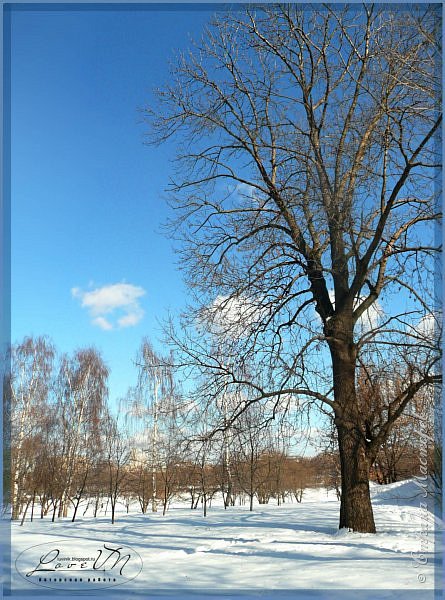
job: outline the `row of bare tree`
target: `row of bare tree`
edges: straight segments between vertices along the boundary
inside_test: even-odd
[[[133,398],[133,405],[126,403],[127,417],[135,418],[139,432],[129,432],[129,419],[121,423],[111,415],[107,405],[107,370],[98,352],[94,349],[78,350],[72,357],[64,356],[57,358],[54,346],[45,338],[29,338],[12,347],[10,376],[7,385],[11,434],[9,442],[12,519],[33,517],[37,505],[41,517],[66,517],[69,509],[75,521],[82,499],[92,503],[95,517],[105,502],[109,505],[113,522],[118,499],[137,500],[144,514],[151,502],[152,510],[156,510],[158,501],[162,502],[164,514],[173,496],[190,494],[192,506],[196,508],[198,500],[202,500],[206,512],[207,503],[226,483],[227,465],[218,465],[218,455],[213,444],[193,440],[184,447],[185,436],[178,423],[178,407],[174,404],[172,376],[165,368],[149,367],[157,358],[147,341],[142,345],[141,355],[147,361],[141,367],[140,385],[128,395]],[[262,503],[274,496],[282,498],[292,490],[279,485],[285,470],[291,472],[289,460],[284,454],[273,450],[269,435],[267,447],[259,442],[259,432],[250,428],[248,438],[238,437],[236,445],[236,461],[234,441],[230,450],[231,470],[231,502],[247,493],[252,504],[255,494]],[[295,482],[303,477],[301,467],[294,466],[292,473]],[[248,451],[242,447],[247,439]]]
[[[94,453],[104,445],[104,433],[111,422],[107,407],[107,383],[108,371],[98,352],[91,348],[79,350],[71,356],[64,355],[57,357],[53,344],[44,337],[27,337],[21,343],[11,346],[10,367],[5,388],[6,410],[10,425],[10,437],[6,444],[10,452],[10,488],[13,519],[17,519],[35,499],[38,494],[44,512],[51,501],[54,515],[66,516],[69,505],[77,496],[79,468],[85,481],[92,464]]]
[[[252,403],[237,420],[209,436],[204,435],[213,420],[218,420],[241,400],[225,396],[213,415],[187,399],[173,375],[172,362],[156,354],[149,342],[144,340],[138,355],[139,375],[137,384],[120,403],[118,417],[111,415],[108,405],[107,369],[99,353],[92,348],[59,357],[49,339],[29,337],[12,347],[10,376],[7,383],[11,432],[9,448],[11,453],[11,502],[13,519],[49,516],[53,519],[70,515],[75,521],[80,508],[95,516],[109,510],[113,523],[118,502],[125,502],[128,512],[131,502],[136,501],[142,513],[162,507],[164,515],[173,498],[188,498],[192,509],[202,505],[204,516],[215,494],[222,494],[225,507],[248,502],[251,511],[255,501],[264,504],[272,498],[279,503],[291,500],[300,502],[305,488],[320,486],[335,490],[341,498],[340,464],[332,421],[318,436],[319,455],[309,458],[296,457],[296,443],[310,434],[290,420],[290,411],[275,424],[266,418],[259,403]],[[414,411],[400,419],[387,441],[382,445],[372,468],[371,477],[380,483],[389,483],[419,474],[417,434],[420,419],[429,424],[425,435],[433,436],[431,414],[432,398],[425,393],[418,396]],[[378,415],[384,402],[388,381],[376,380],[372,386],[368,377],[362,372],[358,382],[361,401],[370,415],[372,407]],[[434,473],[434,451],[430,448],[429,472]],[[391,387],[398,386],[397,382],[391,378]]]

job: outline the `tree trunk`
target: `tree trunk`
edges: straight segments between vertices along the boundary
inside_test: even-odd
[[[152,512],[157,512],[157,497],[156,499],[157,491],[157,459],[158,429],[158,412],[157,408],[159,383],[156,381],[154,391],[153,416],[152,446]]]
[[[36,490],[35,492],[34,490],[32,499],[31,514],[31,522],[33,522],[34,510],[35,504]]]
[[[337,426],[341,468],[341,483],[340,528],[347,528],[354,531],[369,533],[376,533],[369,487],[369,463],[366,453],[364,436],[354,428],[341,426]]]
[[[19,499],[20,495],[19,490],[19,486],[17,480],[14,479],[13,482],[12,505],[12,520],[18,520],[20,515],[20,501]]]
[[[58,514],[58,518],[61,518],[63,514],[64,506],[64,495],[62,495],[59,500],[58,508],[59,506]]]
[[[73,515],[71,521],[74,522],[75,522],[76,517],[80,503],[82,496],[82,491],[84,490],[80,490],[76,499],[76,502],[74,506],[74,510]]]
[[[369,481],[370,461],[367,455],[367,447],[364,421],[365,415],[361,414],[358,404],[356,393],[355,371],[356,363],[356,348],[353,342],[352,328],[344,321],[339,327],[334,329],[330,344],[333,368],[335,399],[338,407],[335,420],[337,430],[341,471],[341,498],[339,527],[366,533],[376,533],[369,487]],[[351,330],[351,335],[344,334]]]
[[[59,500],[54,499],[54,504],[52,518],[52,522],[55,522],[56,512],[57,512],[58,504]]]
[[[231,481],[229,478],[226,494],[223,493],[224,504],[224,508],[226,509],[230,506],[233,506],[232,491],[232,486]]]
[[[170,492],[169,488],[167,484],[164,484],[163,497],[163,515],[164,517],[167,511],[168,503],[168,502],[170,495],[169,491]]]
[[[72,522],[74,522],[76,517],[79,506],[84,492],[88,476],[89,470],[88,466],[84,473],[82,482],[80,487],[77,492],[76,501],[75,505],[74,506],[74,513],[72,518]]]
[[[23,526],[28,509],[31,502],[31,499],[28,499],[28,500],[25,507],[22,518],[20,525]]]

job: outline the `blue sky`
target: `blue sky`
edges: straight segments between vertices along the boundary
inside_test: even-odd
[[[119,399],[136,380],[135,355],[144,335],[154,342],[162,336],[158,320],[184,306],[185,292],[170,243],[159,231],[168,213],[164,191],[171,175],[175,146],[168,144],[155,148],[143,145],[146,128],[139,110],[150,102],[153,90],[169,80],[168,61],[177,49],[187,49],[191,37],[199,38],[215,7],[195,6],[144,5],[138,10],[127,7],[93,11],[89,6],[68,10],[19,10],[17,4],[12,12],[11,104],[12,214],[12,342],[29,335],[49,335],[60,351],[70,352],[78,347],[97,346],[110,369],[110,400]],[[409,300],[399,293],[398,302]]]
[[[61,352],[92,345],[99,349],[110,369],[110,400],[121,397],[135,381],[136,371],[132,363],[143,336],[155,340],[160,337],[159,318],[184,305],[184,290],[169,241],[159,231],[167,213],[164,191],[168,183],[175,148],[167,144],[159,148],[146,147],[142,141],[148,126],[141,123],[140,109],[150,101],[152,90],[168,79],[168,60],[176,49],[187,48],[190,34],[198,38],[212,10],[172,9],[168,7],[151,7],[147,10],[14,10],[12,14],[11,118],[12,160],[11,199],[12,341],[18,341],[26,335],[49,335]]]

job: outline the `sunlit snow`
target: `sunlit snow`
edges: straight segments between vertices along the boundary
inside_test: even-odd
[[[433,527],[440,529],[443,523],[428,512],[428,548],[425,565],[418,565],[413,559],[420,551],[420,531],[424,528],[421,490],[411,481],[387,486],[372,485],[373,503],[378,534],[374,535],[337,530],[339,506],[334,494],[321,489],[304,491],[302,503],[257,505],[252,513],[246,505],[225,509],[215,499],[205,519],[199,510],[190,510],[186,501],[174,503],[165,516],[159,513],[137,514],[137,504],[131,505],[129,515],[122,504],[115,525],[110,524],[109,511],[96,519],[80,511],[81,517],[74,523],[68,518],[51,523],[50,517],[27,519],[23,525],[12,523],[12,576],[13,592],[39,590],[15,572],[14,561],[22,551],[34,545],[66,538],[76,541],[82,550],[82,540],[99,540],[129,546],[139,554],[143,562],[142,573],[135,579],[113,591],[121,598],[140,593],[148,598],[163,597],[171,592],[175,598],[190,597],[200,593],[209,598],[222,593],[225,598],[241,598],[257,591],[261,598],[287,598],[290,590],[342,590],[361,589],[360,598],[377,598],[376,590],[406,591],[412,589],[422,590],[422,598],[432,598],[435,577],[434,568],[439,559],[439,548],[434,544]],[[310,595],[317,598],[330,596]]]

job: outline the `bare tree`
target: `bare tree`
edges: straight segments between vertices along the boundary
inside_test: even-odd
[[[386,439],[380,445],[373,464],[375,477],[379,483],[387,484],[416,475],[414,460],[418,453],[416,432],[419,428],[418,419],[410,413],[422,414],[431,422],[434,411],[434,401],[430,388],[426,386],[417,393],[410,404],[395,423]],[[357,385],[357,393],[362,413],[365,418],[365,424],[370,436],[374,435],[374,430],[379,428],[381,416],[387,412],[394,398],[399,395],[404,386],[405,375],[397,365],[387,365],[382,369],[374,369],[370,366],[366,369],[360,368],[358,372]]]
[[[51,384],[54,349],[51,343],[44,337],[33,338],[27,336],[21,343],[13,346],[11,352],[10,391],[11,413],[11,431],[12,451],[11,455],[12,505],[12,519],[18,519],[24,499],[24,480],[28,472],[32,470],[35,452],[26,452],[34,447],[32,441],[41,425]]]
[[[198,483],[198,499],[202,502],[203,516],[206,517],[211,500],[220,488],[215,466],[215,459],[212,446],[212,440],[203,438],[200,442],[195,443],[193,450],[193,458],[196,469],[195,472]]]
[[[161,492],[163,508],[163,515],[165,515],[171,501],[180,491],[181,473],[183,459],[184,441],[184,433],[182,430],[182,419],[178,409],[172,379],[172,384],[168,401],[164,401],[162,409],[159,446],[159,472],[162,488]]]
[[[152,478],[152,512],[157,512],[157,473],[159,461],[158,454],[158,429],[159,407],[160,400],[166,383],[165,378],[164,368],[161,364],[162,360],[155,352],[148,340],[144,340],[141,346],[140,355],[138,359],[140,367],[139,378],[139,388],[145,399],[143,402],[147,410],[147,414],[151,417],[150,447],[146,450],[149,453],[150,459]]]
[[[284,487],[286,491],[301,504],[305,488],[310,487],[320,487],[320,481],[317,475],[317,465],[320,461],[315,457],[310,458],[296,457],[288,457],[285,462],[284,469]],[[321,468],[324,476],[326,466],[324,463]]]
[[[381,445],[417,391],[440,380],[437,338],[423,334],[420,326],[435,315],[433,280],[438,246],[433,224],[440,218],[438,169],[440,160],[440,14],[437,6],[331,5],[301,6],[293,4],[245,8],[225,13],[206,30],[203,40],[172,65],[172,80],[158,92],[158,103],[147,113],[153,132],[151,141],[158,143],[173,137],[181,141],[177,170],[171,190],[176,215],[171,231],[180,239],[179,253],[195,302],[183,320],[184,331],[170,332],[183,358],[182,362],[213,379],[213,385],[205,387],[203,399],[212,400],[225,388],[240,387],[252,391],[251,402],[268,399],[272,418],[276,403],[288,394],[303,407],[318,408],[334,416],[340,456],[342,490],[339,526],[358,531],[375,532],[369,489],[369,470]],[[371,436],[367,433],[356,391],[356,366],[376,361],[405,363],[407,378]],[[242,403],[230,417],[234,422],[247,407]],[[427,360],[417,361],[419,346]],[[249,378],[245,377],[244,364],[250,364]],[[223,317],[215,328],[215,314]]]
[[[183,447],[184,463],[188,465],[187,482],[187,487],[192,497],[191,508],[197,508],[198,502],[202,503],[203,515],[205,518],[212,499],[216,493],[223,490],[218,464],[220,458],[221,440],[216,436],[208,435],[210,423],[214,422],[215,414],[219,414],[218,407],[213,405],[203,406],[197,401],[189,413],[185,424],[187,433],[188,441]]]
[[[255,403],[248,408],[237,421],[234,448],[234,468],[238,485],[249,497],[249,508],[252,512],[255,495],[262,503],[266,503],[266,496],[263,488],[270,477],[270,470],[263,467],[269,467],[268,463],[264,461],[265,452],[270,446],[269,437],[264,429],[264,418],[261,410],[261,406]]]
[[[104,425],[104,462],[107,471],[108,487],[108,494],[111,505],[111,523],[114,525],[117,503],[128,475],[126,468],[130,457],[130,453],[125,433],[120,427],[119,419],[107,414]]]
[[[324,430],[322,430],[318,442],[318,447],[320,452],[316,458],[317,468],[322,482],[327,491],[334,490],[339,501],[341,498],[341,467],[338,449],[338,441],[335,424],[333,416],[330,417]]]
[[[228,419],[230,400],[224,393],[221,400],[220,408],[222,413],[223,425],[222,437],[221,460],[221,487],[224,503],[224,508],[226,509],[234,504],[233,489],[232,458],[232,453],[233,439],[235,432],[231,430]]]
[[[62,357],[59,373],[57,391],[58,414],[60,431],[60,450],[62,479],[64,483],[63,491],[59,506],[59,516],[67,516],[68,503],[75,493],[74,486],[75,478],[80,469],[89,469],[87,459],[93,447],[96,452],[100,451],[102,419],[105,415],[105,408],[108,391],[107,386],[108,370],[98,352],[93,348],[77,350],[72,358],[66,356]]]
[[[158,499],[158,477],[161,472],[163,479],[163,503],[165,512],[171,493],[166,491],[171,487],[167,482],[173,475],[173,466],[177,459],[170,455],[170,451],[175,455],[179,443],[178,402],[178,395],[175,385],[170,357],[166,358],[155,351],[149,340],[145,338],[141,344],[136,361],[139,369],[137,387],[129,389],[125,400],[126,406],[126,419],[134,439],[138,446],[138,452],[146,452],[148,465],[151,471],[151,504],[153,513],[157,511]],[[147,488],[144,470],[140,470],[138,474],[144,478],[144,495]]]
[[[289,446],[286,439],[283,435],[283,430],[274,428],[270,435],[270,446],[266,451],[264,458],[267,463],[267,470],[269,475],[267,484],[269,495],[277,500],[277,504],[279,505],[285,502],[287,492],[285,478],[288,459]]]
[[[150,501],[153,497],[152,488],[152,475],[149,464],[145,456],[140,456],[138,457],[130,456],[129,479],[128,487],[132,496],[137,499],[142,513],[146,514]],[[131,445],[131,438],[129,442]]]

